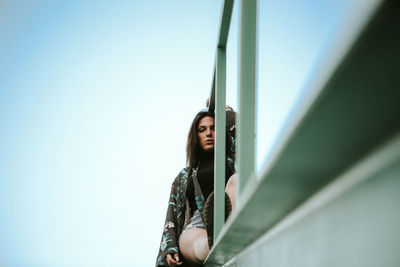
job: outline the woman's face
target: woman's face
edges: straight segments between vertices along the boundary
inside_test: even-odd
[[[197,130],[197,134],[199,141],[200,146],[202,150],[208,152],[213,150],[214,148],[214,137],[215,139],[214,130],[214,118],[209,116],[206,116],[200,120]]]

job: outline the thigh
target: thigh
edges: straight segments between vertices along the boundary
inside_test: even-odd
[[[179,241],[179,249],[185,259],[196,263],[200,263],[196,257],[194,250],[194,243],[200,239],[204,239],[206,242],[207,238],[207,233],[205,229],[197,228],[186,229],[180,236]]]
[[[237,179],[237,174],[233,174],[229,179],[226,186],[225,191],[228,195],[230,199],[231,202],[232,210],[235,208],[236,192]]]

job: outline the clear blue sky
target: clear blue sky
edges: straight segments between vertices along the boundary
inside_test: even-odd
[[[185,165],[185,142],[190,123],[197,111],[203,108],[210,89],[221,2],[213,0],[193,1],[170,1],[158,0],[136,1],[17,1],[0,2],[0,266],[153,266],[158,250],[171,182]],[[294,104],[302,93],[307,78],[327,45],[332,45],[335,36],[343,26],[344,17],[357,9],[350,5],[353,1],[260,1],[259,50],[258,169]],[[228,103],[236,108],[237,26],[237,8],[235,7],[228,49]]]

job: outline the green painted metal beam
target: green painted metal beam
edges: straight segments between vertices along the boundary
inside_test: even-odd
[[[256,88],[257,62],[256,58],[257,54],[257,10],[258,0],[241,0],[239,7],[239,69],[238,108],[237,153],[238,168],[239,180],[238,193],[242,192],[248,180],[255,169],[255,136]],[[240,206],[240,194],[236,194],[239,196],[237,201]]]
[[[215,49],[222,48],[226,48],[226,44],[228,39],[229,32],[231,20],[234,1],[232,0],[224,0],[222,7],[220,18],[219,28],[217,42],[217,48]],[[214,64],[212,75],[211,93],[210,91],[210,94],[209,111],[214,112],[215,110],[215,84],[216,68]],[[218,59],[215,59],[215,65],[217,60]]]
[[[214,221],[214,240],[216,239],[222,228],[225,222],[225,158],[226,132],[225,128],[226,122],[225,112],[226,100],[226,45],[228,37],[233,6],[233,0],[225,0],[222,7],[221,17],[218,38],[216,54],[216,59],[213,74],[211,90],[210,96],[209,111],[216,113],[216,136],[215,147],[214,190],[215,194],[214,203],[215,210]]]
[[[249,247],[243,251],[224,266],[265,266],[284,267],[307,266],[311,267],[350,266],[355,267],[398,266],[400,262],[400,255],[397,251],[400,247],[400,231],[398,225],[400,217],[400,134],[398,136],[370,155],[343,174],[335,181],[310,199]]]
[[[219,36],[217,44],[217,47],[222,48],[226,47],[227,42],[228,38],[230,25],[234,1],[232,0],[224,0],[223,6],[220,18],[221,18],[220,22],[219,31]]]
[[[217,58],[216,65],[216,136],[215,141],[214,182],[214,190],[215,194],[214,203],[214,239],[215,241],[222,228],[225,222],[225,167],[226,127],[225,129],[226,121],[225,111],[226,101],[226,48],[218,48],[216,58]]]
[[[326,51],[325,58],[310,78],[308,91],[298,105],[264,166],[259,179],[251,179],[241,196],[242,204],[232,214],[223,228],[206,261],[205,266],[221,266],[227,262],[270,230],[312,196],[346,172],[394,136],[400,133],[400,109],[398,103],[400,96],[400,77],[398,73],[400,66],[400,32],[392,29],[400,28],[398,13],[400,2],[394,1],[382,1],[365,2],[361,12],[354,14],[352,24],[343,31],[343,38],[337,41],[330,51]]]

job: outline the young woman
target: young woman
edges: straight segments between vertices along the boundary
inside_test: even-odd
[[[188,166],[181,171],[175,179],[172,185],[168,208],[158,258],[157,256],[156,266],[197,266],[201,265],[207,255],[212,244],[213,212],[214,166],[214,143],[215,139],[214,130],[214,114],[205,111],[201,111],[195,116],[190,129],[187,142],[187,162]],[[234,175],[234,152],[235,130],[235,113],[230,107],[227,111],[227,132],[226,175],[225,179],[226,185],[226,199],[227,211],[233,207],[235,202],[235,185],[236,175]]]

